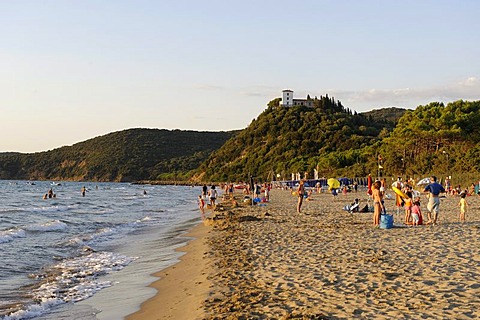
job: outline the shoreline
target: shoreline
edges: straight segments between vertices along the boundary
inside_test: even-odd
[[[186,245],[175,250],[186,253],[180,257],[178,262],[171,266],[151,275],[159,278],[149,285],[157,291],[154,296],[141,304],[139,310],[125,317],[128,320],[159,319],[202,319],[204,314],[202,303],[207,297],[210,285],[207,279],[206,262],[204,255],[207,249],[206,241],[210,230],[201,222],[195,226],[181,237],[191,237],[192,239],[188,241]]]

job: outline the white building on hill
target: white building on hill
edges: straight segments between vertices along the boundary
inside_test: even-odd
[[[282,91],[282,99],[280,102],[280,106],[286,107],[297,106],[304,106],[313,107],[313,100],[311,99],[294,99],[293,96],[294,91],[287,89]]]

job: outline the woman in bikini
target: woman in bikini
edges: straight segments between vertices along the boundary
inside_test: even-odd
[[[380,192],[381,182],[377,180],[373,183],[372,190],[372,194],[374,206],[373,223],[375,227],[379,226],[380,222],[380,216],[382,211],[384,210],[383,199],[382,193]]]

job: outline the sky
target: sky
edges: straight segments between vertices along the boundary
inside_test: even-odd
[[[177,0],[173,1],[123,0],[2,0],[0,6],[0,152],[12,151],[30,153],[50,150],[128,128],[150,128],[204,131],[226,131],[246,128],[265,109],[268,101],[280,97],[283,89],[293,89],[295,98],[329,95],[357,113],[392,106],[410,109],[433,102],[469,101],[480,100],[480,18],[480,1],[474,0],[360,0],[241,0]]]

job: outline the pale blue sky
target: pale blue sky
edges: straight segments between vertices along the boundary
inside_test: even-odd
[[[480,21],[480,2],[475,0],[385,1],[362,0],[300,1],[269,0],[217,1],[78,0],[74,1],[0,0],[0,135],[0,151],[38,152],[72,144],[115,131],[139,127],[209,131],[243,129],[264,110],[268,101],[280,96],[282,89],[292,89],[299,98],[329,94],[357,112],[390,106],[411,108],[434,101],[480,100]]]

